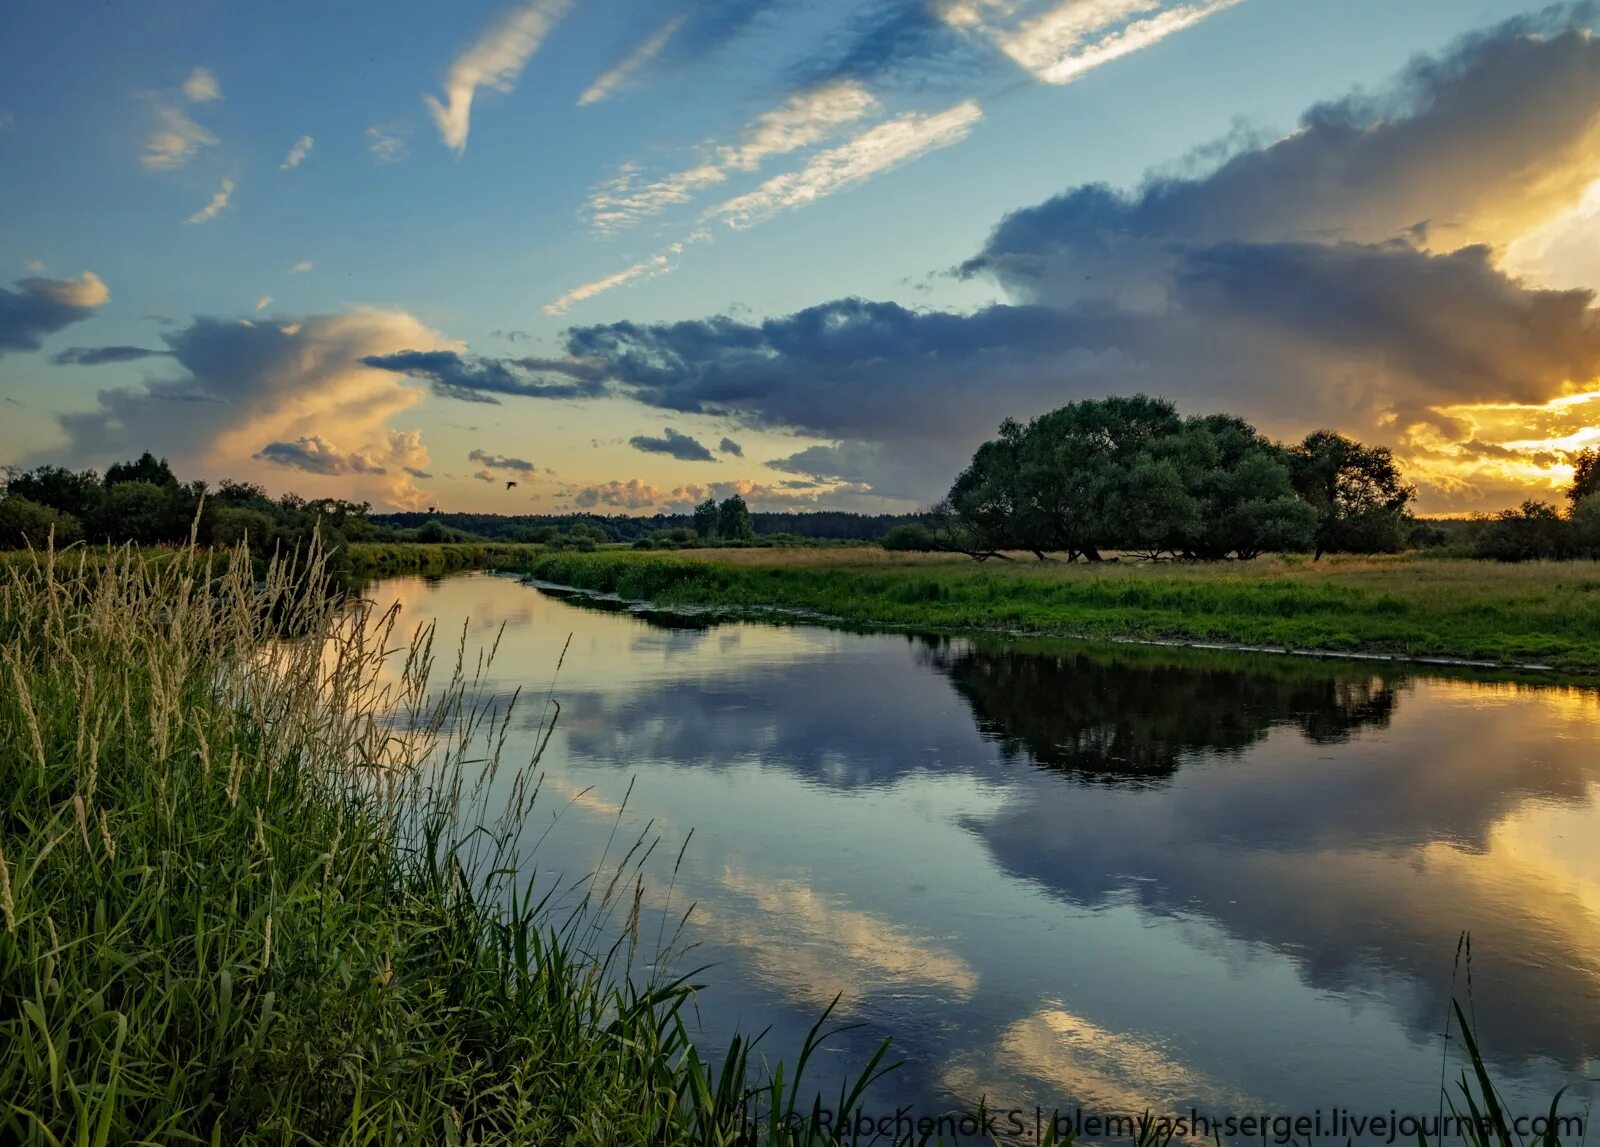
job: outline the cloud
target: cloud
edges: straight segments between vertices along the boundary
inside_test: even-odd
[[[168,351],[128,345],[111,345],[92,347],[71,347],[65,349],[52,356],[51,362],[61,365],[95,365],[121,363],[153,357],[163,357],[171,355]]]
[[[193,103],[204,103],[223,99],[220,85],[214,73],[203,67],[195,67],[181,87],[184,98]]]
[[[43,261],[37,259],[33,259],[27,261],[24,265],[25,270],[34,275],[43,275],[47,268]]]
[[[314,267],[313,262],[308,259],[297,261],[290,269],[292,273],[306,273],[312,271]]]
[[[605,392],[603,370],[598,364],[574,358],[550,359],[531,357],[516,359],[497,359],[460,354],[453,350],[409,351],[368,356],[361,361],[365,366],[428,380],[437,394],[466,401],[497,404],[496,394],[535,398],[592,398]]]
[[[519,458],[489,453],[475,448],[468,455],[469,460],[481,463],[488,470],[507,470],[526,475],[534,475],[538,470],[532,462]]]
[[[78,280],[56,280],[39,277],[26,278],[16,282],[15,289],[0,288],[0,358],[7,352],[38,350],[44,337],[90,317],[110,297],[106,286],[93,272],[85,271]]]
[[[368,127],[365,132],[369,152],[376,162],[387,165],[402,161],[409,153],[410,125],[403,121],[393,121]]]
[[[255,305],[254,310],[258,313],[264,311],[273,302],[273,297],[269,294],[262,296]]]
[[[736,228],[743,228],[826,197],[848,187],[887,172],[922,155],[962,141],[983,117],[980,106],[970,99],[934,114],[908,113],[872,127],[846,143],[816,155],[798,171],[776,176],[752,191],[729,200],[708,212],[708,217],[721,219]]]
[[[742,458],[744,454],[742,446],[730,438],[725,436],[721,440],[718,447],[719,452],[729,455]]]
[[[677,269],[674,259],[689,246],[709,239],[709,233],[699,229],[682,240],[670,244],[662,250],[622,270],[573,288],[541,309],[545,315],[566,314],[574,304],[584,301],[631,282],[653,278]]]
[[[697,486],[680,486],[670,491],[635,478],[625,482],[614,480],[564,491],[571,497],[573,505],[580,509],[593,509],[603,506],[626,511],[648,510],[658,508],[666,512],[685,510],[703,497],[705,488]]]
[[[289,466],[306,475],[292,487],[311,494],[366,499],[407,508],[423,501],[409,470],[427,470],[428,456],[419,431],[394,429],[390,421],[425,399],[426,393],[390,373],[363,365],[362,358],[406,346],[447,348],[451,344],[404,312],[360,310],[343,314],[308,316],[284,324],[204,316],[162,335],[178,371],[170,378],[100,391],[94,409],[59,416],[67,438],[66,459],[75,465],[98,464],[147,449],[170,458],[181,472],[271,480]]]
[[[1276,141],[1226,144],[1209,172],[1152,178],[1134,192],[1087,184],[1006,216],[961,274],[993,280],[1010,300],[962,313],[912,310],[895,303],[843,298],[757,322],[718,316],[691,322],[576,326],[565,334],[568,353],[605,364],[617,392],[662,409],[718,415],[828,440],[779,463],[810,478],[848,479],[921,501],[937,496],[974,446],[1005,416],[1027,417],[1076,398],[1140,391],[1170,395],[1188,410],[1236,410],[1284,437],[1327,424],[1389,444],[1427,473],[1428,510],[1470,505],[1477,477],[1507,489],[1507,462],[1490,460],[1492,445],[1518,451],[1523,472],[1559,477],[1573,429],[1552,437],[1487,429],[1455,452],[1482,403],[1510,402],[1532,412],[1570,392],[1600,388],[1600,313],[1591,290],[1546,290],[1507,271],[1498,252],[1519,235],[1582,204],[1600,142],[1600,40],[1549,15],[1521,19],[1466,39],[1441,58],[1416,60],[1390,88],[1313,107],[1295,132]],[[747,219],[791,201],[797,183],[749,204]]]
[[[316,434],[287,442],[271,442],[255,454],[254,458],[310,473],[334,476],[349,474],[386,474],[388,469],[372,452],[344,452],[333,446]],[[390,436],[397,436],[405,443],[405,436],[396,431],[389,431]]]
[[[503,93],[511,93],[525,64],[539,48],[547,35],[571,7],[571,0],[533,0],[507,10],[452,62],[443,82],[444,100],[428,95],[423,98],[446,146],[458,154],[465,151],[470,127],[470,112],[478,86],[487,86]]]
[[[187,218],[186,223],[192,225],[201,225],[214,220],[228,206],[235,187],[234,181],[230,179],[223,179],[219,190],[206,205]]]
[[[1042,82],[1057,84],[1070,83],[1098,67],[1141,50],[1240,2],[1236,0],[1201,0],[1195,3],[1173,4],[1163,0],[1057,0],[1040,11],[1035,5],[1019,18],[1015,7],[976,0],[957,0],[944,6],[943,17],[947,24],[971,35],[989,40],[1009,58]]]
[[[309,135],[302,135],[292,146],[280,166],[281,172],[295,169],[308,157],[314,145],[314,138]]]
[[[184,167],[202,148],[214,146],[219,142],[216,136],[193,120],[181,105],[157,101],[154,105],[156,125],[146,142],[141,164],[148,170],[157,171],[175,170]]]
[[[683,434],[668,426],[660,437],[640,435],[629,438],[629,445],[640,452],[664,454],[683,461],[715,461],[713,454],[708,448],[691,436]]]
[[[577,106],[587,106],[604,100],[629,83],[636,74],[654,60],[687,19],[687,14],[681,14],[672,18],[624,58],[601,74],[580,96]]]
[[[659,214],[672,207],[689,202],[703,190],[728,180],[729,174],[755,171],[767,158],[799,151],[822,142],[841,127],[857,121],[878,109],[878,101],[860,84],[849,79],[820,83],[792,95],[778,107],[766,111],[747,124],[738,143],[707,148],[697,164],[651,181],[640,183],[638,165],[625,164],[616,177],[592,190],[583,210],[596,232],[609,234]]]

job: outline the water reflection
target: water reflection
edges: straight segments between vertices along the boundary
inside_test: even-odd
[[[1019,758],[1087,780],[1130,781],[1171,777],[1183,756],[1201,751],[1237,752],[1256,744],[1274,727],[1293,724],[1314,744],[1341,743],[1360,727],[1387,727],[1397,705],[1397,686],[1368,673],[1255,658],[1243,669],[1240,660],[1190,654],[1187,663],[1175,663],[1172,652],[1137,648],[1050,650],[992,649],[930,640],[929,661],[970,705],[979,730],[996,741],[1006,759]]]
[[[1256,1104],[1280,1111],[1323,1105],[1434,1110],[1457,933],[1474,932],[1474,1001],[1483,1038],[1514,1102],[1542,1111],[1554,1089],[1600,1071],[1600,708],[1592,691],[1525,688],[1364,666],[1122,647],[1008,645],[744,625],[664,629],[625,614],[584,611],[508,581],[476,576],[421,590],[404,581],[377,587],[453,634],[468,614],[486,635],[506,616],[520,624],[501,641],[493,687],[544,694],[569,634],[572,644],[554,689],[563,713],[545,761],[549,791],[570,802],[539,863],[582,872],[618,824],[659,834],[669,861],[695,832],[681,864],[658,873],[650,904],[697,902],[686,937],[717,969],[699,1006],[709,1038],[775,1025],[774,1045],[791,1047],[833,995],[864,1028],[839,1042],[861,1052],[887,1034],[907,1061],[895,1099],[936,1105],[990,1094],[1020,1101],[1121,1107]],[[534,737],[540,713],[524,710],[525,736]]]

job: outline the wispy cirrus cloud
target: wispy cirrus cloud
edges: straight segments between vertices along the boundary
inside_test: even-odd
[[[210,69],[196,66],[186,80],[181,89],[185,99],[192,103],[205,103],[223,99],[220,84],[214,73]]]
[[[656,277],[676,270],[675,260],[688,246],[710,239],[709,232],[701,229],[642,260],[611,274],[574,288],[542,308],[543,313],[551,316],[566,314],[572,306],[629,283]]]
[[[385,165],[399,162],[409,155],[410,125],[402,120],[369,126],[364,132],[369,152],[375,161]]]
[[[220,187],[208,203],[186,219],[186,223],[192,225],[203,225],[216,219],[229,204],[236,185],[232,179],[223,179]]]
[[[1174,3],[1170,0],[1057,0],[1045,6],[1018,5],[1008,0],[952,0],[944,5],[939,14],[949,26],[990,42],[1036,78],[1052,85],[1069,83],[1097,67],[1140,51],[1243,0],[1197,0],[1191,3]]]
[[[176,104],[157,102],[154,107],[156,126],[147,140],[141,163],[147,170],[158,171],[176,170],[186,165],[202,148],[217,145],[218,139],[214,134],[194,121],[183,107]]]
[[[577,106],[587,106],[605,100],[630,83],[635,75],[657,58],[688,17],[685,13],[671,19],[619,62],[600,74],[580,96]]]
[[[215,75],[207,69],[197,66],[178,89],[145,94],[151,103],[156,125],[147,139],[140,162],[147,170],[158,171],[182,169],[202,148],[216,146],[219,141],[215,135],[192,118],[184,105],[214,102],[222,98],[220,86]]]
[[[314,145],[314,138],[310,135],[302,135],[292,146],[280,165],[280,171],[288,171],[298,167],[309,155]]]
[[[746,228],[781,213],[813,203],[846,188],[885,173],[924,154],[958,143],[983,119],[978,102],[969,99],[937,113],[907,113],[873,126],[845,143],[815,155],[801,169],[774,177],[754,190],[720,204],[707,213],[707,217],[719,219],[736,228]]]
[[[693,199],[703,190],[726,181],[732,173],[754,172],[769,158],[799,151],[824,141],[839,129],[876,111],[880,103],[862,84],[853,80],[841,80],[822,84],[794,94],[777,107],[758,115],[746,126],[737,143],[708,147],[700,162],[653,180],[642,181],[637,165],[624,165],[616,177],[593,189],[585,206],[585,213],[596,232],[613,233]]]
[[[486,86],[506,94],[513,90],[524,66],[571,7],[573,0],[532,0],[507,10],[453,61],[442,84],[444,99],[425,94],[424,100],[446,146],[458,154],[465,151],[469,134],[471,109],[479,86]]]

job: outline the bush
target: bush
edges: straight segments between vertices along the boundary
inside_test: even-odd
[[[83,540],[82,526],[76,517],[47,507],[15,494],[0,499],[0,549],[46,548],[53,534],[57,548]]]
[[[896,551],[935,551],[941,548],[930,530],[920,523],[906,523],[892,528],[882,538],[880,544],[885,550]]]
[[[1511,562],[1546,559],[1572,558],[1575,547],[1574,524],[1563,518],[1555,507],[1543,501],[1527,500],[1520,507],[1503,511],[1487,521],[1479,534],[1474,552],[1475,557]]]

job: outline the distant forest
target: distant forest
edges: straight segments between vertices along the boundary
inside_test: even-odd
[[[658,514],[640,517],[583,513],[552,515],[513,515],[458,513],[399,512],[370,515],[373,525],[399,531],[421,530],[431,522],[482,539],[505,542],[545,541],[550,532],[570,533],[574,525],[600,531],[611,541],[632,542],[666,532],[696,529],[694,514]],[[879,539],[894,527],[920,521],[919,514],[869,515],[839,511],[822,510],[803,512],[752,512],[749,520],[757,537],[783,535],[809,539],[871,541]]]
[[[150,452],[100,472],[52,466],[7,470],[0,498],[0,549],[104,543],[232,545],[246,538],[260,553],[303,545],[316,532],[336,550],[355,542],[432,543],[507,542],[582,549],[621,543],[638,549],[880,542],[888,549],[950,552],[1009,561],[1018,551],[1099,562],[1103,553],[1167,560],[1247,559],[1265,553],[1388,553],[1409,549],[1510,561],[1600,557],[1600,451],[1577,452],[1565,507],[1538,500],[1469,521],[1419,521],[1410,512],[1415,493],[1388,450],[1321,429],[1292,445],[1273,441],[1234,414],[1183,416],[1165,400],[1136,396],[1074,402],[1024,423],[1006,420],[996,438],[982,444],[942,501],[920,513],[870,515],[834,510],[752,512],[739,495],[703,502],[688,513],[639,516],[594,514],[516,515],[453,512],[372,513],[368,503],[270,494],[257,483],[183,480]]]

